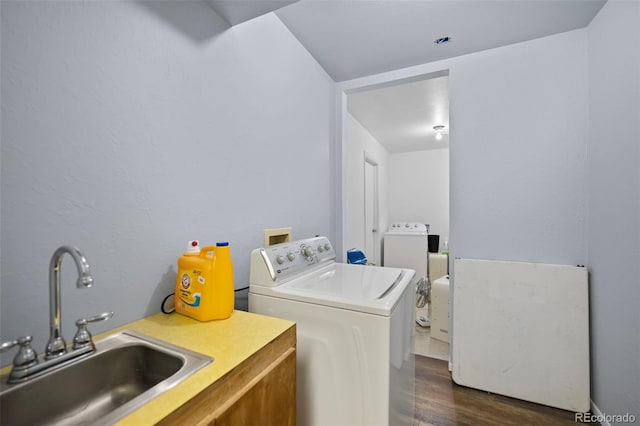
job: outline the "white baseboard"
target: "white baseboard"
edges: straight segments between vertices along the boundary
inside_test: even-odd
[[[604,419],[601,423],[602,426],[611,426],[611,425],[606,419],[604,415],[601,410],[597,407],[593,401],[592,399],[591,401],[591,411],[594,416]]]

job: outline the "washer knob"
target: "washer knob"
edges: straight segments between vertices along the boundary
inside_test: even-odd
[[[323,245],[319,244],[317,249],[319,249],[317,250],[321,253],[325,250]]]
[[[285,260],[283,256],[279,255],[276,258],[276,262],[279,264],[283,264]]]
[[[329,243],[325,243],[324,245],[324,249],[327,251],[328,251],[332,248],[331,247]]]
[[[291,252],[288,252],[287,254],[287,258],[289,261],[293,261],[295,259],[295,255]]]
[[[302,246],[301,248],[301,252],[305,258],[309,259],[312,258],[312,257],[314,253],[312,248],[308,246]]]

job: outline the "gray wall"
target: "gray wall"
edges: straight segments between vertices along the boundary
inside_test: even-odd
[[[338,90],[345,91],[449,70],[450,88],[450,248],[452,257],[496,259],[564,264],[586,264],[587,193],[586,189],[587,173],[586,143],[588,122],[587,49],[586,30],[582,29],[521,43],[337,84]]]
[[[591,273],[591,319],[593,400],[602,412],[609,415],[631,413],[640,421],[640,293],[640,2],[609,1],[590,24],[588,30],[589,52],[589,98],[590,114],[589,139],[589,209],[588,262]]]
[[[117,313],[110,324],[94,328],[99,331],[157,312],[161,297],[172,291],[176,259],[188,238],[206,241],[231,240],[238,288],[247,284],[249,250],[262,244],[262,228],[293,225],[295,238],[322,232],[336,239],[336,205],[332,193],[337,175],[332,147],[333,82],[272,14],[230,29],[204,4],[183,1],[179,8],[163,3],[1,2],[2,123],[0,332],[3,340],[30,333],[41,351],[46,339],[48,318],[47,269],[50,255],[59,244],[75,244],[85,252],[97,277],[94,289],[80,291],[71,286],[76,274],[67,258],[63,266],[63,300],[66,337],[71,337],[73,319],[110,309]],[[589,265],[591,276],[593,400],[605,414],[637,412],[640,395],[640,321],[637,307],[640,254],[639,56],[638,3],[609,1],[587,29],[339,84],[337,91],[450,69],[451,101],[452,255]],[[310,186],[300,176],[309,176],[309,164],[326,177]]]
[[[587,79],[586,34],[583,29],[461,57],[450,65],[450,121],[451,249],[453,257],[508,260],[573,265],[586,263],[586,236],[587,202],[586,195]]]
[[[2,119],[0,332],[3,341],[25,334],[34,334],[35,348],[42,352],[48,335],[48,265],[52,252],[63,243],[79,247],[89,260],[96,280],[93,289],[75,289],[75,268],[68,257],[63,262],[63,331],[68,341],[73,336],[75,319],[113,309],[115,318],[92,329],[99,332],[159,311],[160,300],[174,289],[176,261],[191,238],[210,244],[223,239],[231,242],[237,288],[248,285],[249,250],[263,245],[263,228],[291,226],[296,239],[321,233],[336,238],[333,135],[334,83],[273,13],[229,29],[210,7],[200,2],[1,2]],[[10,361],[11,355],[3,357],[3,365]]]
[[[338,93],[447,70],[450,76],[450,114],[451,256],[568,264],[586,264],[590,269],[592,361],[592,401],[606,414],[634,413],[640,419],[640,323],[637,303],[640,298],[640,146],[639,29],[640,15],[638,2],[609,1],[588,28],[468,55],[345,82],[338,84]]]

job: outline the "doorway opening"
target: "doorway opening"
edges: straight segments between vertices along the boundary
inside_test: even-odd
[[[378,218],[379,204],[378,166],[377,162],[370,158],[365,153],[364,164],[364,221],[365,231],[364,229],[365,241],[364,248],[367,255],[369,263],[376,265],[380,265],[379,250],[380,245],[378,229],[379,225]]]
[[[450,230],[449,139],[449,71],[439,71],[434,73],[393,81],[389,81],[352,88],[344,91],[342,155],[343,247],[358,247],[364,250],[370,262],[384,266],[384,235],[392,224],[413,222],[429,225],[429,234],[439,236],[439,245],[432,254],[425,245],[422,261],[429,264],[428,280],[433,282],[447,275],[447,257],[442,251],[448,251]],[[445,322],[439,321],[439,332],[432,336],[429,328],[416,323],[416,338],[415,353],[449,361],[449,305],[447,300],[445,310],[439,309],[440,315],[447,315]],[[431,316],[431,305],[416,311],[416,317]],[[406,268],[417,269],[410,264]]]

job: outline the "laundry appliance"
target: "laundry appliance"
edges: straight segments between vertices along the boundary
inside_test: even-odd
[[[410,222],[397,222],[390,225],[384,236],[384,250],[383,265],[389,267],[409,268],[416,271],[415,282],[417,286],[417,295],[415,315],[416,322],[423,327],[428,327],[430,323],[427,303],[430,297],[429,262],[428,246],[429,242],[429,224]]]
[[[274,245],[254,250],[251,255],[250,286],[248,299],[250,312],[296,321],[297,339],[297,424],[307,426],[342,425],[359,426],[382,425],[412,425],[414,416],[415,370],[413,347],[413,322],[414,290],[410,284],[415,273],[409,269],[337,263],[334,249],[327,237],[316,237]]]
[[[392,223],[384,236],[384,266],[408,268],[416,270],[416,277],[428,277],[428,246],[429,224],[406,222],[399,222],[397,223]]]

